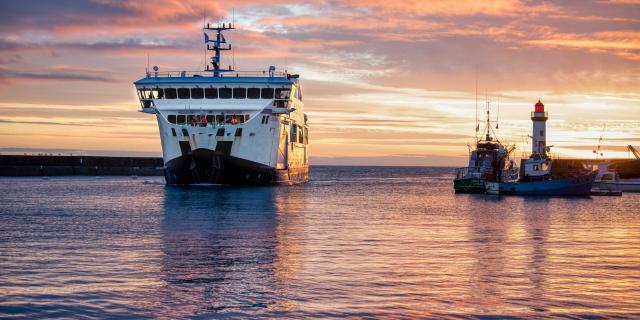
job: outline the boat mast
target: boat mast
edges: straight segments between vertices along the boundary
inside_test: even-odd
[[[228,44],[222,32],[226,30],[232,30],[236,28],[230,23],[229,24],[223,23],[222,26],[212,27],[208,24],[203,28],[204,36],[204,40],[208,51],[214,51],[214,54],[211,58],[211,62],[213,69],[211,70],[207,64],[205,71],[212,71],[214,77],[219,77],[221,72],[230,72],[234,71],[230,65],[228,69],[220,69],[221,51],[226,51],[232,49],[231,44]],[[207,31],[215,31],[215,39],[210,39]],[[210,47],[209,43],[214,44]],[[220,46],[224,44],[228,46]]]

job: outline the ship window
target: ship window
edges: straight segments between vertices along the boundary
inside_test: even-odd
[[[246,114],[244,116],[244,121],[242,122],[248,122],[250,118],[250,115]]]
[[[288,88],[276,88],[275,91],[275,95],[276,99],[289,99],[290,94],[291,90]]]
[[[297,140],[297,126],[294,124],[292,124],[290,130],[290,141],[292,142],[296,142]]]
[[[205,97],[208,99],[217,99],[218,97],[218,92],[217,88],[206,88],[204,89]]]
[[[534,171],[539,171],[539,165],[537,164],[536,163],[533,167]]]
[[[182,129],[182,134],[184,138],[188,138],[189,136],[187,129],[182,128],[184,129]]]
[[[233,98],[236,99],[245,99],[246,97],[246,88],[234,88],[233,91]]]
[[[224,123],[224,115],[216,115],[216,121],[219,125],[220,124]]]
[[[540,130],[540,136],[544,136],[544,131],[542,130]]]
[[[262,88],[261,91],[261,98],[264,99],[273,99],[274,95],[274,89],[272,88]]]
[[[177,136],[175,129],[176,128],[171,128],[172,134],[173,136]]]
[[[161,99],[160,93],[163,91],[157,88],[155,88],[151,90],[151,98],[156,99]]]
[[[207,123],[214,123],[215,117],[214,115],[207,115],[206,118]]]
[[[308,144],[308,128],[304,128],[304,143],[307,144]]]
[[[203,89],[201,88],[191,88],[191,95],[192,99],[203,99],[204,97]]]
[[[151,90],[149,89],[144,88],[139,90],[140,94],[140,97],[143,99],[148,99],[150,98]]]
[[[219,88],[219,98],[222,99],[228,99],[232,98],[232,89],[230,88]]]
[[[260,97],[260,88],[248,88],[247,91],[247,98],[250,99],[259,99]]]
[[[547,162],[543,162],[541,165],[541,170],[546,171],[548,169],[549,165]]]
[[[225,118],[225,122],[229,124],[234,124],[243,123],[243,117],[236,115],[227,115]]]
[[[155,91],[156,89],[156,95],[157,99],[164,99],[164,90],[160,88],[156,88]]]
[[[177,118],[177,124],[184,124],[185,122],[185,115],[178,115]]]
[[[219,128],[217,131],[216,136],[224,136],[225,130],[224,128]]]
[[[177,91],[179,100],[180,99],[188,99],[190,98],[189,89],[187,88],[178,88]]]
[[[187,119],[187,124],[192,124],[196,122],[198,120],[193,116],[195,115],[187,115],[186,121]]]
[[[169,123],[175,124],[176,122],[176,115],[168,115],[167,119]]]
[[[242,136],[242,128],[237,128],[235,132],[235,136]]]
[[[298,127],[298,143],[302,144],[303,142],[304,144],[303,135],[303,129],[302,127]]]
[[[165,88],[164,90],[164,94],[166,99],[176,99],[177,97],[176,89],[174,88]]]

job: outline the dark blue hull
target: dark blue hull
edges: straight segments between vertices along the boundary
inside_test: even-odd
[[[594,181],[596,177],[596,172],[591,172],[591,173],[576,177],[551,180],[547,180],[524,182],[499,182],[499,195],[528,195],[551,196],[589,196]]]

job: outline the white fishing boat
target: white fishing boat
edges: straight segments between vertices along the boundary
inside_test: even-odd
[[[609,168],[611,162],[599,162],[598,165],[598,172],[593,184],[591,191],[591,195],[608,196],[621,196],[623,191],[620,186],[620,182],[619,177],[616,171]]]

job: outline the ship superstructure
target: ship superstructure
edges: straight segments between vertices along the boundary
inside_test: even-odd
[[[135,83],[143,112],[155,115],[158,123],[164,162],[166,183],[179,185],[206,183],[244,185],[290,184],[308,181],[308,156],[309,146],[307,117],[304,113],[299,75],[277,72],[273,66],[263,71],[243,72],[221,67],[221,51],[231,50],[231,46],[224,37],[223,31],[235,28],[230,23],[212,27],[208,25],[203,28],[206,47],[212,52],[211,67],[207,66],[206,70],[197,72],[179,71],[160,72],[158,67],[148,70],[146,76]]]

